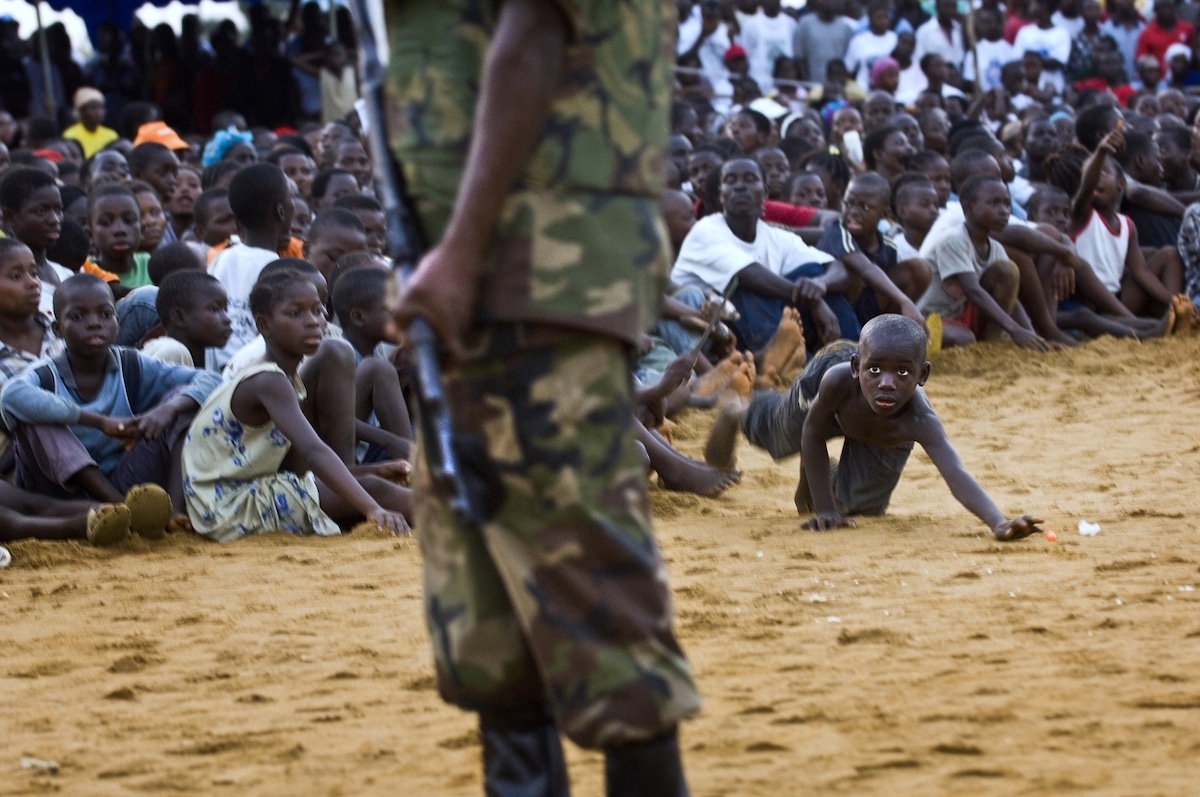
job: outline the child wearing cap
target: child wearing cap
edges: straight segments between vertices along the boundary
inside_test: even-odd
[[[97,89],[89,87],[82,87],[75,92],[73,104],[78,119],[77,123],[67,128],[63,133],[63,138],[76,140],[83,149],[84,157],[88,158],[119,138],[118,132],[102,125],[106,111],[106,103],[104,95]]]

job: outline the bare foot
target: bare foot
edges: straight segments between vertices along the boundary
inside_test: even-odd
[[[411,471],[411,464],[404,460],[391,460],[375,463],[365,463],[357,465],[351,468],[351,472],[357,475],[374,475],[400,485],[407,485]]]
[[[1176,335],[1190,335],[1197,325],[1195,307],[1188,296],[1184,294],[1178,294],[1172,298],[1171,309],[1174,313],[1175,317],[1169,334]]]
[[[808,360],[808,355],[807,351],[803,345],[799,346],[791,359],[780,373],[781,380],[783,385],[789,385],[795,378],[801,374]]]
[[[696,460],[680,455],[658,470],[660,486],[671,491],[691,493],[705,497],[715,497],[740,481],[741,471],[729,468],[715,468]]]
[[[783,382],[779,374],[773,366],[766,366],[763,370],[759,372],[754,385],[755,389],[776,389],[782,386]]]
[[[725,389],[720,394],[722,403],[738,400],[748,400],[754,388],[755,375],[753,361],[746,360],[739,368]]]
[[[704,460],[708,465],[718,468],[733,468],[736,464],[735,448],[746,406],[740,401],[734,401],[723,406],[712,428],[704,450]]]
[[[714,395],[725,389],[733,377],[742,361],[740,353],[735,353],[716,364],[711,371],[697,379],[692,388],[693,395],[700,396]]]
[[[797,347],[803,347],[804,339],[799,312],[793,307],[785,307],[775,333],[762,349],[758,362],[760,370],[764,375],[770,370],[777,374],[781,373],[794,354]]]

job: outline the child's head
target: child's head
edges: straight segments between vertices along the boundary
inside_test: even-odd
[[[334,202],[341,197],[361,192],[356,177],[351,172],[341,169],[330,169],[318,173],[314,178],[312,183],[310,201],[314,213],[319,213],[323,210],[331,207]]]
[[[234,176],[229,186],[228,195],[231,209],[238,223],[248,234],[273,235],[278,239],[286,240],[290,231],[294,208],[286,177],[277,165],[268,164],[255,164],[241,169]]]
[[[935,53],[928,53],[921,58],[919,62],[919,68],[924,74],[931,85],[940,87],[944,83],[946,75],[946,64],[943,57]]]
[[[29,247],[12,238],[0,238],[0,317],[28,319],[39,311],[41,292],[41,284],[32,252]]]
[[[983,229],[990,233],[1001,232],[1007,225],[1011,211],[1011,206],[1007,185],[998,177],[986,174],[975,174],[966,180],[959,192],[960,199],[967,222]]]
[[[367,251],[377,255],[384,255],[387,242],[387,232],[386,221],[383,207],[376,198],[363,194],[354,194],[340,198],[333,203],[333,207],[349,210],[357,217],[363,226],[367,242]]]
[[[922,239],[928,233],[939,214],[940,205],[937,192],[932,182],[926,176],[916,173],[907,173],[897,180],[892,195],[893,213],[906,232],[912,232]]]
[[[1137,74],[1143,85],[1151,90],[1156,89],[1162,80],[1162,70],[1161,65],[1157,57],[1153,55],[1148,54],[1138,58],[1135,65]]]
[[[89,198],[88,211],[88,228],[97,250],[106,260],[129,261],[142,242],[142,211],[134,192],[128,187],[118,184],[108,184],[95,189]],[[158,236],[161,240],[161,231]]]
[[[220,161],[204,168],[201,174],[201,186],[204,191],[213,188],[228,188],[233,176],[244,167],[235,161]]]
[[[327,277],[337,259],[348,253],[358,251],[368,251],[365,229],[356,215],[350,211],[342,208],[331,208],[317,215],[309,230],[309,236],[303,247],[304,257],[323,275]]]
[[[197,200],[193,209],[193,231],[197,239],[208,246],[214,246],[226,241],[237,232],[237,221],[230,206],[228,190],[224,188],[212,188],[203,192]]]
[[[0,183],[0,207],[6,227],[13,237],[21,241],[35,251],[43,251],[53,246],[60,234],[63,210],[60,192],[54,179],[43,171],[27,167],[9,169]]]
[[[313,219],[313,215],[307,202],[299,196],[293,196],[293,206],[294,210],[292,224],[290,231],[291,236],[303,242],[307,240],[310,227]]]
[[[1115,128],[1121,118],[1120,112],[1111,105],[1100,104],[1091,106],[1079,112],[1075,120],[1075,139],[1088,151],[1094,151],[1100,140]]]
[[[1050,226],[1062,233],[1070,234],[1072,207],[1071,197],[1063,190],[1053,185],[1044,185],[1031,196],[1027,203],[1027,212],[1030,221]]]
[[[903,171],[905,160],[913,154],[913,149],[906,135],[895,127],[886,126],[869,134],[864,141],[863,148],[866,164],[869,170],[882,170],[888,174],[895,174]]]
[[[1058,134],[1054,124],[1046,119],[1038,119],[1029,123],[1024,132],[1024,149],[1027,156],[1031,161],[1040,162],[1060,148]]]
[[[891,191],[888,181],[878,174],[867,173],[854,178],[848,186],[842,205],[842,225],[855,239],[868,240],[877,236],[879,223],[887,216],[891,197]]]
[[[141,251],[152,252],[162,240],[166,227],[166,217],[157,192],[149,184],[136,180],[130,183],[127,190],[132,191],[140,213],[141,229],[141,243],[137,250]]]
[[[172,218],[188,220],[193,216],[195,202],[201,193],[201,176],[199,171],[194,165],[182,165],[179,170],[175,192],[165,204],[165,208]]]
[[[728,135],[737,142],[743,153],[749,154],[766,145],[770,138],[772,127],[770,120],[762,113],[749,109],[743,109],[732,116],[728,124]]]
[[[182,271],[205,271],[206,266],[202,258],[188,242],[177,241],[157,249],[152,255],[148,263],[147,270],[152,283],[157,286],[161,286],[167,277],[174,273]]]
[[[390,324],[390,314],[387,307],[386,298],[391,273],[379,269],[359,267],[346,272],[336,281],[332,299],[333,309],[339,324],[345,329],[354,330],[372,344],[391,339]]]
[[[938,207],[945,207],[953,188],[949,164],[945,158],[937,153],[929,150],[925,150],[915,154],[908,162],[909,171],[919,173],[928,179],[935,189],[938,200]]]
[[[671,189],[663,190],[660,199],[660,206],[672,246],[673,251],[679,251],[683,241],[694,225],[696,220],[693,206],[689,197],[681,191]]]
[[[914,320],[897,314],[883,314],[869,320],[862,328],[857,352],[852,355],[850,363],[851,373],[858,381],[862,393],[877,416],[891,417],[903,411],[919,387],[926,383],[930,370],[930,364],[926,359],[927,338],[924,328]]]
[[[926,148],[944,155],[947,153],[948,142],[951,126],[948,114],[942,108],[930,108],[920,113],[917,118],[925,143]]]
[[[869,133],[889,125],[890,121],[896,113],[896,104],[892,95],[884,91],[873,91],[866,99],[863,104],[862,114],[865,130]]]
[[[1155,20],[1160,27],[1167,29],[1173,28],[1177,20],[1177,10],[1176,6],[1177,0],[1155,0],[1153,4],[1153,9]]]
[[[307,280],[314,285],[323,304],[328,304],[329,294],[329,284],[325,276],[311,262],[298,258],[287,257],[275,259],[265,266],[259,276],[260,281],[277,273],[289,273]]]
[[[1177,89],[1171,88],[1160,91],[1157,96],[1162,114],[1170,114],[1182,120],[1187,119],[1187,100],[1183,92]]]
[[[827,200],[824,182],[819,174],[805,171],[793,175],[789,182],[788,189],[788,202],[793,205],[823,209],[827,207]]]
[[[1000,83],[1010,97],[1024,94],[1026,87],[1026,77],[1023,61],[1010,61],[1002,66],[1000,72]]]
[[[56,290],[53,299],[53,308],[55,316],[54,331],[64,342],[67,349],[72,355],[89,360],[97,360],[106,357],[118,331],[118,325],[113,294],[107,283],[92,274],[78,274],[63,280]]]
[[[128,157],[128,161],[131,177],[149,184],[158,195],[160,202],[164,202],[174,194],[178,178],[179,162],[175,154],[164,145],[154,142],[147,142],[134,147]]]
[[[382,257],[366,252],[352,252],[339,258],[327,278],[328,292],[331,297],[336,288],[337,282],[343,274],[355,269],[368,268],[391,272],[391,267]]]
[[[81,87],[74,93],[73,104],[80,124],[89,131],[96,131],[103,123],[106,111],[106,102],[103,93],[93,87]]]
[[[156,300],[156,310],[169,335],[187,344],[215,348],[225,347],[232,333],[232,326],[228,314],[228,299],[226,291],[218,279],[201,270],[181,270],[169,274],[160,285]]]
[[[724,161],[722,154],[712,147],[707,146],[697,147],[688,158],[688,177],[695,191],[701,191],[709,172],[714,169],[718,169]]]
[[[852,130],[857,131],[861,137],[864,132],[864,128],[862,118],[858,111],[851,107],[845,107],[836,111],[832,116],[830,128],[830,142],[841,146],[845,133]]]
[[[1010,183],[1015,177],[1015,168],[1005,146],[993,136],[985,131],[979,133],[967,135],[957,142],[956,153],[960,153],[972,149],[981,150],[991,155],[1001,169],[1001,177],[1006,183]]]
[[[963,151],[951,162],[950,169],[951,181],[955,190],[961,192],[961,187],[973,174],[986,174],[1000,178],[1001,174],[999,166],[994,158],[986,152],[978,149],[968,149]]]
[[[1153,138],[1146,134],[1131,130],[1124,132],[1125,148],[1116,155],[1122,168],[1136,181],[1151,186],[1158,186],[1162,184],[1163,172],[1158,147]]]
[[[332,164],[334,168],[344,170],[354,175],[360,190],[370,187],[373,183],[372,163],[364,147],[357,137],[352,137],[338,142],[334,151],[335,156]]]
[[[1042,27],[1049,27],[1051,16],[1058,7],[1058,0],[1030,0],[1027,6],[1027,12],[1032,19]]]
[[[86,229],[87,223],[88,194],[80,188],[71,186],[62,186],[59,191],[64,210],[64,220],[70,219]]]
[[[1189,166],[1189,159],[1191,147],[1191,130],[1187,128],[1172,127],[1163,129],[1154,136],[1154,140],[1158,147],[1160,160],[1164,174],[1184,174]]]
[[[918,154],[926,149],[923,134],[918,123],[914,117],[905,112],[900,112],[891,117],[890,124],[905,134],[914,152]]]
[[[47,259],[64,267],[73,272],[79,271],[83,266],[91,252],[92,242],[85,228],[73,219],[64,217],[62,224],[59,237],[54,246],[46,251]]]
[[[978,10],[975,15],[976,30],[980,39],[994,42],[999,40],[1002,34],[1003,20],[1000,10],[995,7],[985,7]]]
[[[840,208],[842,196],[851,177],[850,169],[843,158],[828,152],[816,152],[807,158],[805,164],[805,171],[816,174],[821,178],[824,184],[826,199],[826,207],[831,210]]]
[[[316,168],[313,159],[303,151],[292,147],[281,147],[272,152],[268,157],[267,162],[276,164],[284,173],[290,179],[295,183],[302,197],[306,199],[310,197],[314,178],[316,174]]]
[[[267,344],[268,352],[298,357],[315,353],[321,344],[326,326],[325,307],[313,281],[294,269],[285,269],[260,276],[250,292],[249,307],[259,330]]]
[[[786,189],[786,184],[790,174],[790,165],[787,157],[780,148],[773,147],[766,147],[755,151],[754,157],[762,169],[766,186],[767,198],[774,200],[781,200]]]

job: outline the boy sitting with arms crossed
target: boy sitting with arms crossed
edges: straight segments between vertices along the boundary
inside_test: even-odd
[[[1003,332],[1019,346],[1040,351],[1049,351],[1049,344],[1033,330],[1030,320],[1018,298],[1020,275],[1015,265],[1008,258],[1003,246],[990,235],[1006,229],[1011,211],[1008,189],[1000,178],[989,174],[979,174],[965,180],[959,194],[966,222],[943,237],[927,252],[934,277],[917,305],[925,315],[938,314],[943,321],[943,346],[968,346],[980,339],[997,339]]]
[[[705,450],[706,461],[715,466],[732,466],[739,427],[752,444],[763,448],[777,459],[801,452],[801,473],[795,497],[798,513],[810,517],[802,527],[822,531],[855,526],[849,515],[883,515],[914,444],[920,443],[946,482],[955,498],[988,526],[999,541],[1012,541],[1036,533],[1041,520],[1025,514],[1008,520],[965,469],[946,436],[945,430],[922,388],[929,375],[925,330],[914,320],[890,313],[874,318],[863,327],[859,344],[840,340],[821,349],[787,393],[757,391],[746,408],[731,405],[718,417]],[[831,477],[827,441],[836,436],[845,437],[840,459]]]
[[[19,480],[26,490],[63,498],[82,495],[104,502],[129,504],[135,531],[147,536],[161,536],[173,506],[182,507],[182,484],[179,466],[179,447],[191,416],[219,381],[218,376],[156,361],[129,350],[111,347],[118,329],[111,291],[103,281],[93,275],[77,275],[64,281],[55,294],[55,328],[65,343],[66,352],[11,380],[0,396],[5,422],[15,435]]]

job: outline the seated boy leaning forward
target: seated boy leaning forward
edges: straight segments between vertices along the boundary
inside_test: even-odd
[[[812,514],[802,527],[822,531],[855,525],[848,515],[883,515],[914,444],[920,443],[946,482],[955,498],[988,526],[999,541],[1021,539],[1037,531],[1041,519],[1024,514],[1009,520],[963,467],[922,387],[929,376],[925,330],[913,319],[886,313],[865,324],[858,344],[840,340],[821,349],[786,393],[756,391],[747,407],[731,403],[718,418],[704,452],[709,465],[730,467],[739,427],[749,441],[779,459],[800,452],[802,457],[796,504],[801,516]],[[839,463],[831,469],[826,440],[840,435],[845,438]]]

